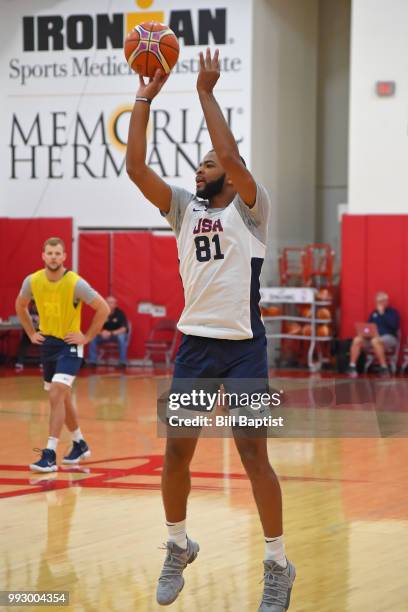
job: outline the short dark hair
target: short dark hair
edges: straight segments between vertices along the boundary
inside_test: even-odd
[[[50,237],[44,242],[43,247],[43,252],[45,252],[45,250],[48,245],[50,246],[54,246],[61,245],[63,249],[63,252],[66,252],[66,249],[64,241],[61,238],[57,237]]]

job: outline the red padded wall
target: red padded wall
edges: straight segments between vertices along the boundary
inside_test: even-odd
[[[184,298],[183,289],[178,267],[178,256],[176,240],[171,236],[162,236],[154,235],[152,243],[152,255],[153,271],[151,280],[152,284],[152,296],[156,304],[165,304],[167,308],[167,317],[178,320],[184,303]]]
[[[102,233],[98,232],[96,233],[82,233],[79,235],[78,256],[78,273],[91,284],[93,288],[103,296],[109,295],[110,289],[110,236],[107,232]],[[89,325],[93,315],[93,310],[88,307],[84,307],[82,317],[82,328],[86,329]]]
[[[366,251],[367,255],[367,285],[368,307],[371,311],[375,293],[384,287],[390,297],[390,304],[399,305],[400,312],[406,306],[403,301],[403,288],[404,276],[408,271],[407,263],[403,258],[404,246],[404,236],[407,230],[407,223],[408,219],[403,216],[391,216],[380,215],[367,217]]]
[[[341,306],[341,319],[340,334],[342,338],[355,336],[355,322],[365,321],[374,306],[375,293],[381,289],[389,293],[391,305],[398,309],[401,315],[403,340],[408,330],[408,215],[344,215],[342,224]]]
[[[144,343],[150,331],[150,316],[137,314],[137,306],[140,301],[151,301],[151,292],[152,266],[151,249],[152,235],[147,232],[125,232],[114,235],[113,279],[112,294],[118,299],[118,303],[132,323],[132,335],[128,353],[130,357],[142,357],[144,353]]]
[[[132,324],[132,336],[128,354],[130,358],[141,358],[144,354],[144,345],[154,322],[152,315],[138,313],[138,303],[148,302],[158,305],[166,306],[166,316],[178,320],[183,306],[183,294],[181,281],[179,277],[176,242],[174,237],[157,235],[147,232],[130,232],[97,233],[81,233],[79,244],[79,273],[105,297],[110,293],[117,298],[119,307],[123,309]],[[89,313],[84,312],[84,328],[89,322],[90,318]]]
[[[0,218],[0,255],[1,269],[0,292],[1,296],[0,305],[0,315],[4,320],[15,313],[15,300],[25,276],[43,267],[43,262],[41,258],[42,248],[44,241],[51,236],[57,236],[63,239],[66,245],[67,253],[66,267],[72,267],[72,218],[48,218],[20,219]]]
[[[106,232],[102,233],[80,233],[79,238],[78,267],[78,273],[83,277],[102,295],[107,295],[110,289],[109,286],[110,245],[110,236]]]
[[[354,327],[355,322],[365,320],[367,316],[366,291],[366,217],[358,215],[352,216],[344,214],[342,222],[342,253],[341,276],[341,337],[345,338],[353,336],[355,332]]]

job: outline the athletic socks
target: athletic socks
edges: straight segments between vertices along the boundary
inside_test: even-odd
[[[283,535],[279,536],[280,537],[270,538],[265,536],[265,561],[272,560],[281,566],[285,568],[287,566],[287,562],[285,552],[284,539]]]
[[[47,444],[47,449],[51,450],[56,451],[58,445],[59,439],[51,436],[49,436]],[[75,442],[80,442],[83,438],[82,432],[81,432],[80,428],[77,428],[77,429],[71,432],[72,440]]]
[[[283,535],[275,538],[271,538],[265,537],[265,560],[273,560],[281,566],[286,568],[287,562],[285,552],[284,539]],[[169,541],[173,542],[182,549],[187,549],[186,520],[174,523],[165,522],[168,529]]]
[[[167,527],[169,536],[168,540],[175,543],[179,547],[183,549],[187,549],[186,521],[184,520],[179,522],[173,523],[166,522]]]
[[[59,439],[51,436],[49,436],[46,448],[54,451],[54,452],[56,451]]]
[[[79,442],[83,439],[83,435],[80,428],[78,427],[77,429],[71,432],[71,436],[73,441],[75,442]]]

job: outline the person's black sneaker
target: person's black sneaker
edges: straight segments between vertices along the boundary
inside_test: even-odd
[[[378,374],[379,377],[383,378],[387,378],[391,375],[390,374],[388,367],[384,366],[386,367],[381,366],[379,369]]]
[[[349,366],[346,372],[349,377],[353,378],[357,378],[358,376],[358,374],[357,369],[355,365],[349,365]]]
[[[68,455],[64,457],[62,463],[67,464],[77,464],[81,460],[90,456],[91,453],[86,442],[83,439],[78,442],[73,441],[72,447]]]

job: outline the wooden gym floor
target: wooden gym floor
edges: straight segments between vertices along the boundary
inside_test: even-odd
[[[155,589],[165,552],[158,549],[166,539],[159,487],[164,441],[156,435],[156,381],[152,371],[84,373],[76,381],[75,394],[83,431],[92,450],[92,457],[78,469],[61,469],[55,474],[42,476],[31,473],[26,466],[36,458],[31,448],[43,446],[47,436],[48,404],[38,371],[33,370],[19,374],[3,371],[0,380],[0,533],[1,548],[0,590],[70,591],[70,605],[66,610],[85,611],[149,612],[162,609],[155,603]],[[408,444],[406,436],[406,405],[383,437],[288,437],[268,440],[270,459],[281,479],[283,491],[286,549],[298,571],[292,595],[291,612],[408,612]],[[188,533],[200,543],[201,550],[197,561],[185,570],[186,586],[171,609],[178,612],[256,612],[262,589],[263,539],[251,493],[231,438],[201,439],[192,467],[193,485],[189,506]],[[352,417],[353,423],[367,417],[363,404],[319,411],[327,418],[330,410]],[[65,432],[57,450],[60,457],[70,445]]]

